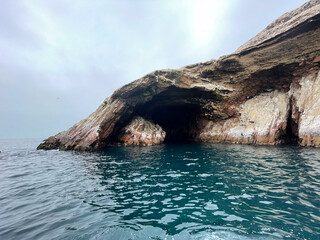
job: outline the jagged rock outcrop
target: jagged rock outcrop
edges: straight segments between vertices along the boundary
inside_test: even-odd
[[[186,66],[176,70],[162,70],[153,72],[115,91],[112,96],[106,99],[95,112],[69,129],[45,140],[38,148],[43,149],[59,148],[69,150],[95,150],[103,148],[109,145],[119,143],[125,127],[138,116],[159,125],[166,134],[165,141],[181,141],[186,140],[193,141],[224,142],[258,144],[277,144],[290,141],[294,141],[306,146],[320,146],[320,97],[319,83],[320,57],[320,0],[312,0],[300,7],[283,15],[255,37],[238,49],[235,53],[210,61]],[[131,131],[126,139],[130,142],[135,134]]]
[[[136,117],[126,126],[121,130],[119,136],[118,135],[119,141],[119,142],[125,145],[126,146],[131,145],[144,146],[148,146],[163,143],[166,135],[166,133],[160,126],[142,118],[143,117]]]

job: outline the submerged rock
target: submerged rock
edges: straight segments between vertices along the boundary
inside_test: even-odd
[[[43,149],[58,148],[68,150],[97,150],[113,144],[145,145],[156,144],[165,141],[187,141],[224,142],[254,144],[278,144],[286,142],[297,142],[304,146],[320,146],[320,85],[319,81],[320,69],[320,0],[312,0],[294,10],[283,15],[255,37],[239,48],[235,53],[210,61],[186,66],[176,70],[158,70],[120,88],[104,101],[95,112],[69,129],[45,140],[38,148]]]

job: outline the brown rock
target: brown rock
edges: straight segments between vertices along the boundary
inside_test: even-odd
[[[138,116],[151,120],[165,131],[168,139],[178,140],[222,142],[256,144],[277,144],[292,139],[299,139],[302,145],[319,146],[320,125],[318,101],[320,97],[317,86],[319,71],[318,57],[320,53],[320,0],[311,0],[300,7],[283,15],[255,37],[238,49],[234,54],[223,56],[217,60],[186,66],[176,70],[159,70],[151,73],[115,91],[112,96],[106,99],[95,112],[69,129],[50,138],[40,145],[38,149],[48,149],[57,148],[69,150],[97,150],[120,141],[126,144],[147,145],[162,142],[161,138],[149,138],[143,137],[145,123],[129,130],[134,118]]]
[[[320,56],[319,56],[315,57],[315,59],[313,61],[313,63],[319,63],[320,61]]]

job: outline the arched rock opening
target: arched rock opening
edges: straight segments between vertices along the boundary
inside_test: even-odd
[[[179,142],[194,141],[194,135],[197,131],[197,120],[203,111],[203,106],[210,101],[218,101],[218,96],[211,91],[205,91],[202,89],[186,89],[173,87],[153,97],[153,99],[145,104],[139,105],[135,108],[134,113],[161,126],[166,133],[165,142]]]
[[[146,120],[159,125],[166,133],[164,142],[187,142],[194,141],[198,131],[198,126],[197,122],[199,118],[203,117],[205,110],[205,106],[209,103],[220,101],[221,97],[220,93],[203,88],[199,88],[187,89],[175,87],[170,87],[162,92],[153,96],[151,100],[138,104],[132,109],[131,113],[124,118],[115,129],[113,136],[114,136],[113,141],[119,141],[119,137],[123,135],[125,127],[129,124],[131,120],[137,117],[141,117]],[[141,133],[140,129],[139,134]]]

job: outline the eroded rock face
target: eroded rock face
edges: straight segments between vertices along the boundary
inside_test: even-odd
[[[304,146],[320,146],[320,70],[319,72],[310,74],[291,84],[290,91],[286,92],[275,91],[270,93],[263,93],[243,103],[239,108],[239,116],[234,118],[219,122],[204,120],[199,121],[199,132],[198,139],[205,142],[223,142],[268,145],[278,144],[294,140]]]
[[[166,134],[160,126],[142,118],[143,117],[135,117],[129,124],[122,129],[120,134],[119,135],[119,142],[125,145],[126,146],[130,145],[145,146],[155,145],[158,144],[163,143],[165,138]]]
[[[313,74],[308,75],[304,77],[296,84],[292,84],[292,87],[289,93],[292,95],[293,103],[293,107],[292,118],[295,122],[298,127],[298,135],[300,144],[304,146],[313,146],[320,147],[320,71]]]
[[[300,7],[283,15],[255,37],[238,49],[235,53],[210,61],[186,66],[176,70],[161,70],[153,72],[119,89],[103,102],[95,112],[69,129],[45,140],[38,148],[43,149],[58,148],[68,150],[98,150],[121,141],[127,144],[140,144],[137,140],[141,128],[148,129],[149,124],[159,125],[166,133],[164,140],[180,141],[184,140],[193,141],[240,143],[255,144],[277,144],[289,141],[295,141],[305,146],[320,146],[320,97],[319,71],[320,67],[320,0],[312,0]],[[156,137],[142,137],[141,143],[146,145],[164,141],[155,133]],[[160,129],[155,128],[146,134],[152,136],[153,131],[161,133]],[[141,126],[134,119],[138,116],[142,117]]]
[[[200,130],[198,138],[202,141],[207,142],[223,142],[234,143],[257,144],[273,144],[280,143],[281,136],[285,134],[289,109],[289,97],[287,93],[275,91],[274,92],[262,94],[251,99],[242,104],[239,108],[239,117],[232,118],[224,121],[215,122],[213,121],[201,120],[199,128]]]

